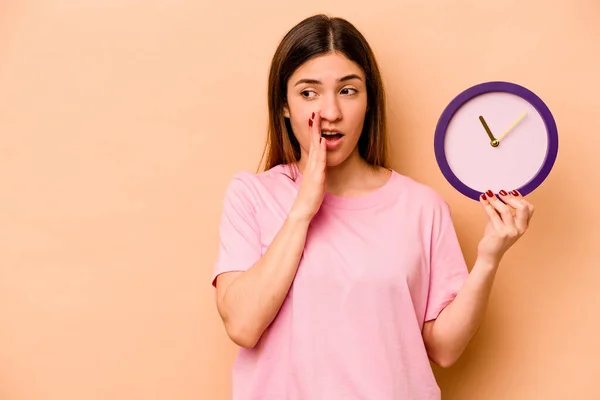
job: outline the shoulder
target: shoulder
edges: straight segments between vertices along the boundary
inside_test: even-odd
[[[284,165],[278,165],[268,170],[259,172],[251,172],[247,170],[241,170],[234,173],[228,184],[228,189],[233,190],[246,190],[262,186],[275,187],[285,181],[292,180],[292,169]]]
[[[426,208],[432,208],[447,207],[448,205],[446,199],[442,196],[440,192],[429,185],[419,181],[414,178],[402,174],[392,169],[393,178],[398,184],[399,189],[411,203],[418,204]]]
[[[402,183],[404,195],[401,208],[404,212],[413,216],[422,226],[439,234],[439,230],[453,224],[453,217],[450,205],[440,192],[431,186],[412,178],[398,174],[396,180]]]
[[[256,206],[261,200],[265,193],[271,193],[276,192],[282,188],[287,184],[293,183],[292,180],[291,169],[283,165],[278,165],[268,170],[259,172],[253,172],[246,170],[242,170],[235,172],[228,182],[225,193],[225,198],[235,198],[239,200],[244,200],[252,203]]]
[[[394,178],[397,183],[396,185],[398,204],[404,212],[417,216],[421,222],[428,224],[442,220],[452,219],[450,204],[448,202],[438,190],[427,184],[397,172],[393,170]]]

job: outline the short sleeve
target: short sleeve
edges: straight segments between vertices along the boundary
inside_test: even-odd
[[[217,276],[225,272],[238,271],[246,271],[261,258],[260,233],[256,218],[256,203],[252,198],[247,174],[238,174],[230,182],[225,193],[219,226],[219,241],[217,259],[213,270],[212,285],[215,286]]]
[[[448,204],[444,200],[440,200],[436,206],[433,218],[431,242],[429,291],[425,318],[425,322],[436,319],[441,311],[456,297],[469,272],[457,236]]]

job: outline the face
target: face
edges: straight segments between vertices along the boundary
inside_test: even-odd
[[[327,136],[327,162],[328,167],[337,166],[358,156],[357,144],[362,131],[367,107],[367,94],[364,73],[360,67],[342,55],[335,53],[331,53],[310,60],[297,69],[290,78],[287,85],[287,106],[284,111],[284,116],[289,118],[295,135],[301,147],[301,160],[306,160],[310,147],[309,127],[308,121],[313,113],[321,112],[321,130],[327,132],[338,132],[337,136]]]

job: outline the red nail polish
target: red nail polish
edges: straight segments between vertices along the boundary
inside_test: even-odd
[[[482,199],[485,201],[487,198],[485,194],[482,194]]]
[[[315,114],[313,111],[311,119],[312,117],[314,120]]]
[[[514,189],[511,193],[515,196],[519,196],[519,193],[515,190]]]
[[[508,195],[508,193],[504,190],[500,190],[500,191],[499,193],[504,196]]]
[[[491,190],[487,190],[489,191],[486,191],[487,196],[491,198],[492,196],[493,198],[493,192]]]
[[[311,127],[313,126],[313,122],[312,119],[309,119],[308,123],[310,128]]]

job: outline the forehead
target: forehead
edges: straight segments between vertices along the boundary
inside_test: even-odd
[[[301,65],[293,74],[290,79],[292,84],[295,80],[304,78],[317,79],[323,82],[333,82],[342,77],[352,74],[358,75],[364,79],[364,74],[359,66],[341,54],[337,53],[329,53],[327,54],[313,58]]]

